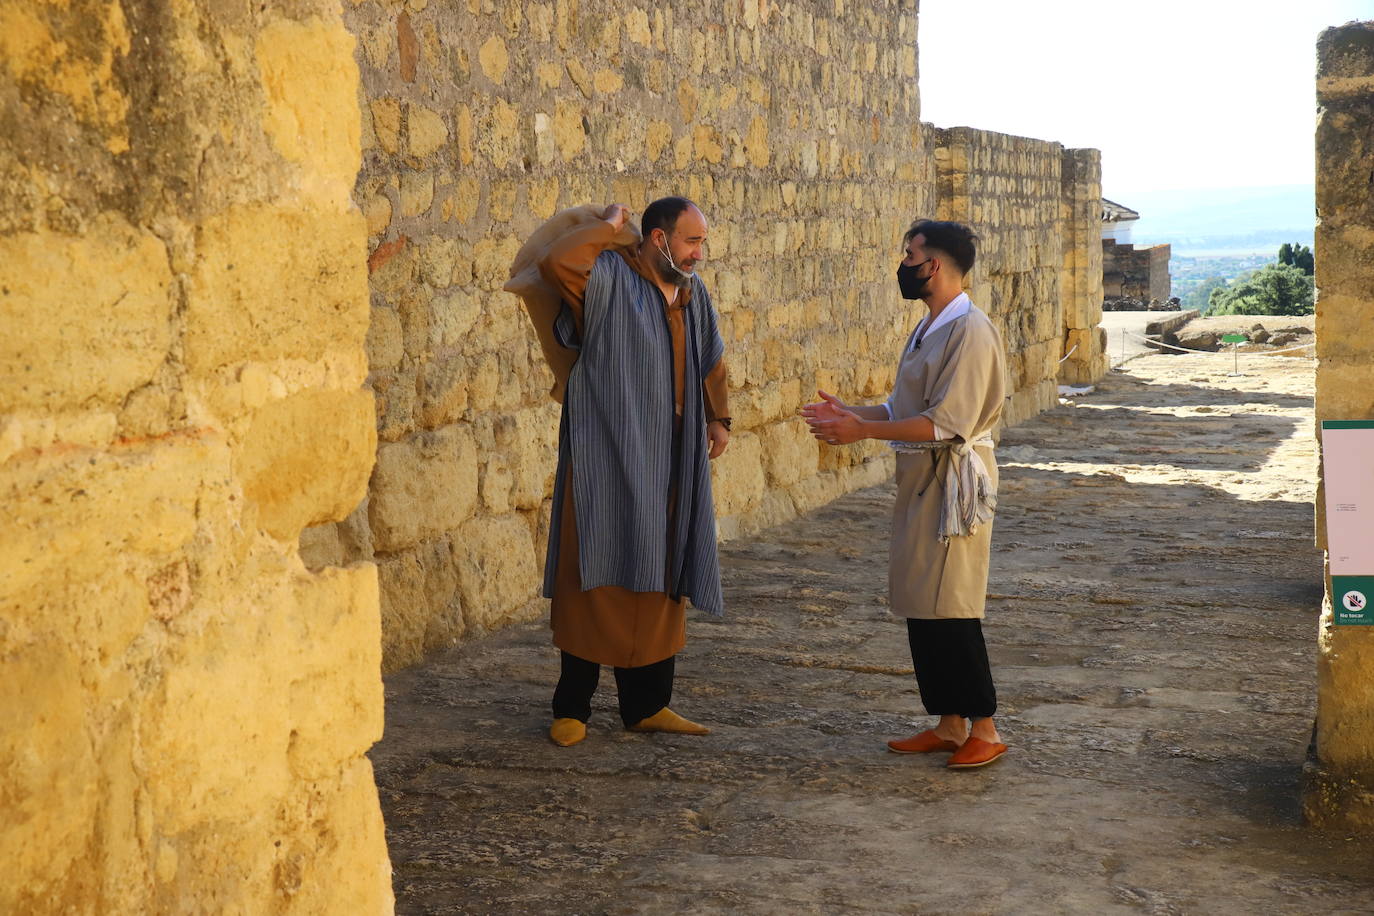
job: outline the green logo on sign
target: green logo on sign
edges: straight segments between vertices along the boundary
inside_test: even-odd
[[[1374,625],[1374,576],[1331,576],[1331,595],[1335,624],[1354,625]]]
[[[1221,340],[1227,343],[1240,343],[1245,342],[1249,339],[1243,334],[1226,334],[1222,336]]]

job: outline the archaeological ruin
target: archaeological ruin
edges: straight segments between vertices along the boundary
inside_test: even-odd
[[[536,615],[558,421],[537,341],[515,297],[501,290],[520,240],[561,207],[686,193],[711,219],[710,258],[702,271],[722,315],[735,436],[713,473],[722,539],[748,535],[889,477],[893,462],[882,446],[821,451],[792,413],[819,386],[875,399],[885,394],[911,317],[892,280],[903,229],[918,215],[969,221],[984,240],[969,292],[1001,329],[1009,351],[1009,424],[1056,404],[1058,383],[1089,384],[1108,370],[1102,328],[1101,162],[1096,150],[920,121],[916,0],[709,3],[689,19],[670,6],[598,0],[295,0],[257,5],[201,0],[0,0],[0,314],[0,474],[9,536],[0,555],[0,649],[5,727],[0,733],[2,912],[388,912],[394,907],[381,813],[366,751],[382,734],[382,676],[457,642]],[[1370,309],[1368,173],[1374,58],[1367,25],[1324,37],[1319,329],[1320,354],[1318,416],[1368,416]],[[1374,824],[1374,647],[1366,633],[1324,632],[1312,818]]]
[[[1374,420],[1374,201],[1369,184],[1374,171],[1374,148],[1368,140],[1374,131],[1374,22],[1360,22],[1326,30],[1318,43],[1318,103],[1316,185],[1318,216],[1315,247],[1318,294],[1316,305],[1316,420]],[[1316,724],[1307,770],[1304,809],[1309,822],[1338,829],[1369,830],[1374,827],[1374,634],[1366,627],[1335,624],[1329,571],[1319,638]],[[1317,500],[1318,541],[1324,545],[1323,500]]]

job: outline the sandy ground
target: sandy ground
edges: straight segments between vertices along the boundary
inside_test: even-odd
[[[1174,313],[1168,313],[1144,311],[1105,311],[1102,316],[1101,324],[1107,331],[1107,351],[1110,366],[1116,367],[1137,356],[1155,351],[1145,345],[1141,339],[1149,322]]]
[[[859,491],[790,524],[723,548],[728,617],[692,620],[673,706],[716,729],[706,738],[627,734],[619,726],[607,671],[586,742],[561,750],[545,738],[557,661],[544,623],[515,627],[388,679],[387,737],[373,750],[401,913],[1128,913],[1289,914],[1374,912],[1374,843],[1302,827],[1299,815],[1300,772],[1314,714],[1314,656],[1322,561],[1312,545],[1314,470],[1310,360],[1242,356],[1243,377],[1229,377],[1229,358],[1153,356],[1136,358],[1090,393],[1007,432],[999,452],[1003,471],[986,630],[1001,700],[999,723],[1013,751],[983,771],[948,772],[941,756],[893,756],[883,742],[925,727],[901,625],[887,615],[884,594],[890,486]]]

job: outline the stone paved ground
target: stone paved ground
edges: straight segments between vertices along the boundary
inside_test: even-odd
[[[544,738],[556,659],[543,623],[513,628],[388,679],[387,737],[374,751],[401,913],[1374,913],[1374,842],[1304,829],[1298,809],[1300,771],[1313,717],[1315,631],[1321,565],[1311,537],[1314,464],[1310,361],[1251,357],[1238,379],[1223,358],[1148,356],[1109,377],[1095,392],[1009,431],[1000,450],[1004,468],[987,629],[1011,754],[985,771],[949,772],[940,758],[889,755],[882,742],[923,726],[901,627],[883,607],[889,487],[860,492],[753,540],[727,544],[723,557],[730,615],[722,622],[692,619],[674,707],[716,728],[707,739],[632,735],[619,730],[608,673],[586,742],[560,750]]]

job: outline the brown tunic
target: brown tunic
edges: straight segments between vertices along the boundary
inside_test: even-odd
[[[620,667],[638,667],[660,661],[677,653],[685,644],[685,599],[672,600],[666,592],[636,592],[617,586],[602,586],[587,590],[581,589],[575,508],[571,486],[565,492],[558,563],[550,614],[554,645],[582,659]],[[577,229],[555,243],[540,266],[541,276],[558,290],[571,309],[578,331],[582,331],[584,294],[595,260],[616,235],[609,222],[599,221]],[[671,303],[663,300],[673,348],[675,402],[680,425],[684,391],[686,331],[683,312],[689,300],[690,289],[681,288]],[[707,422],[728,417],[728,380],[723,359],[709,373],[702,386]],[[653,283],[655,275],[641,261],[635,248],[617,252],[633,270]]]

